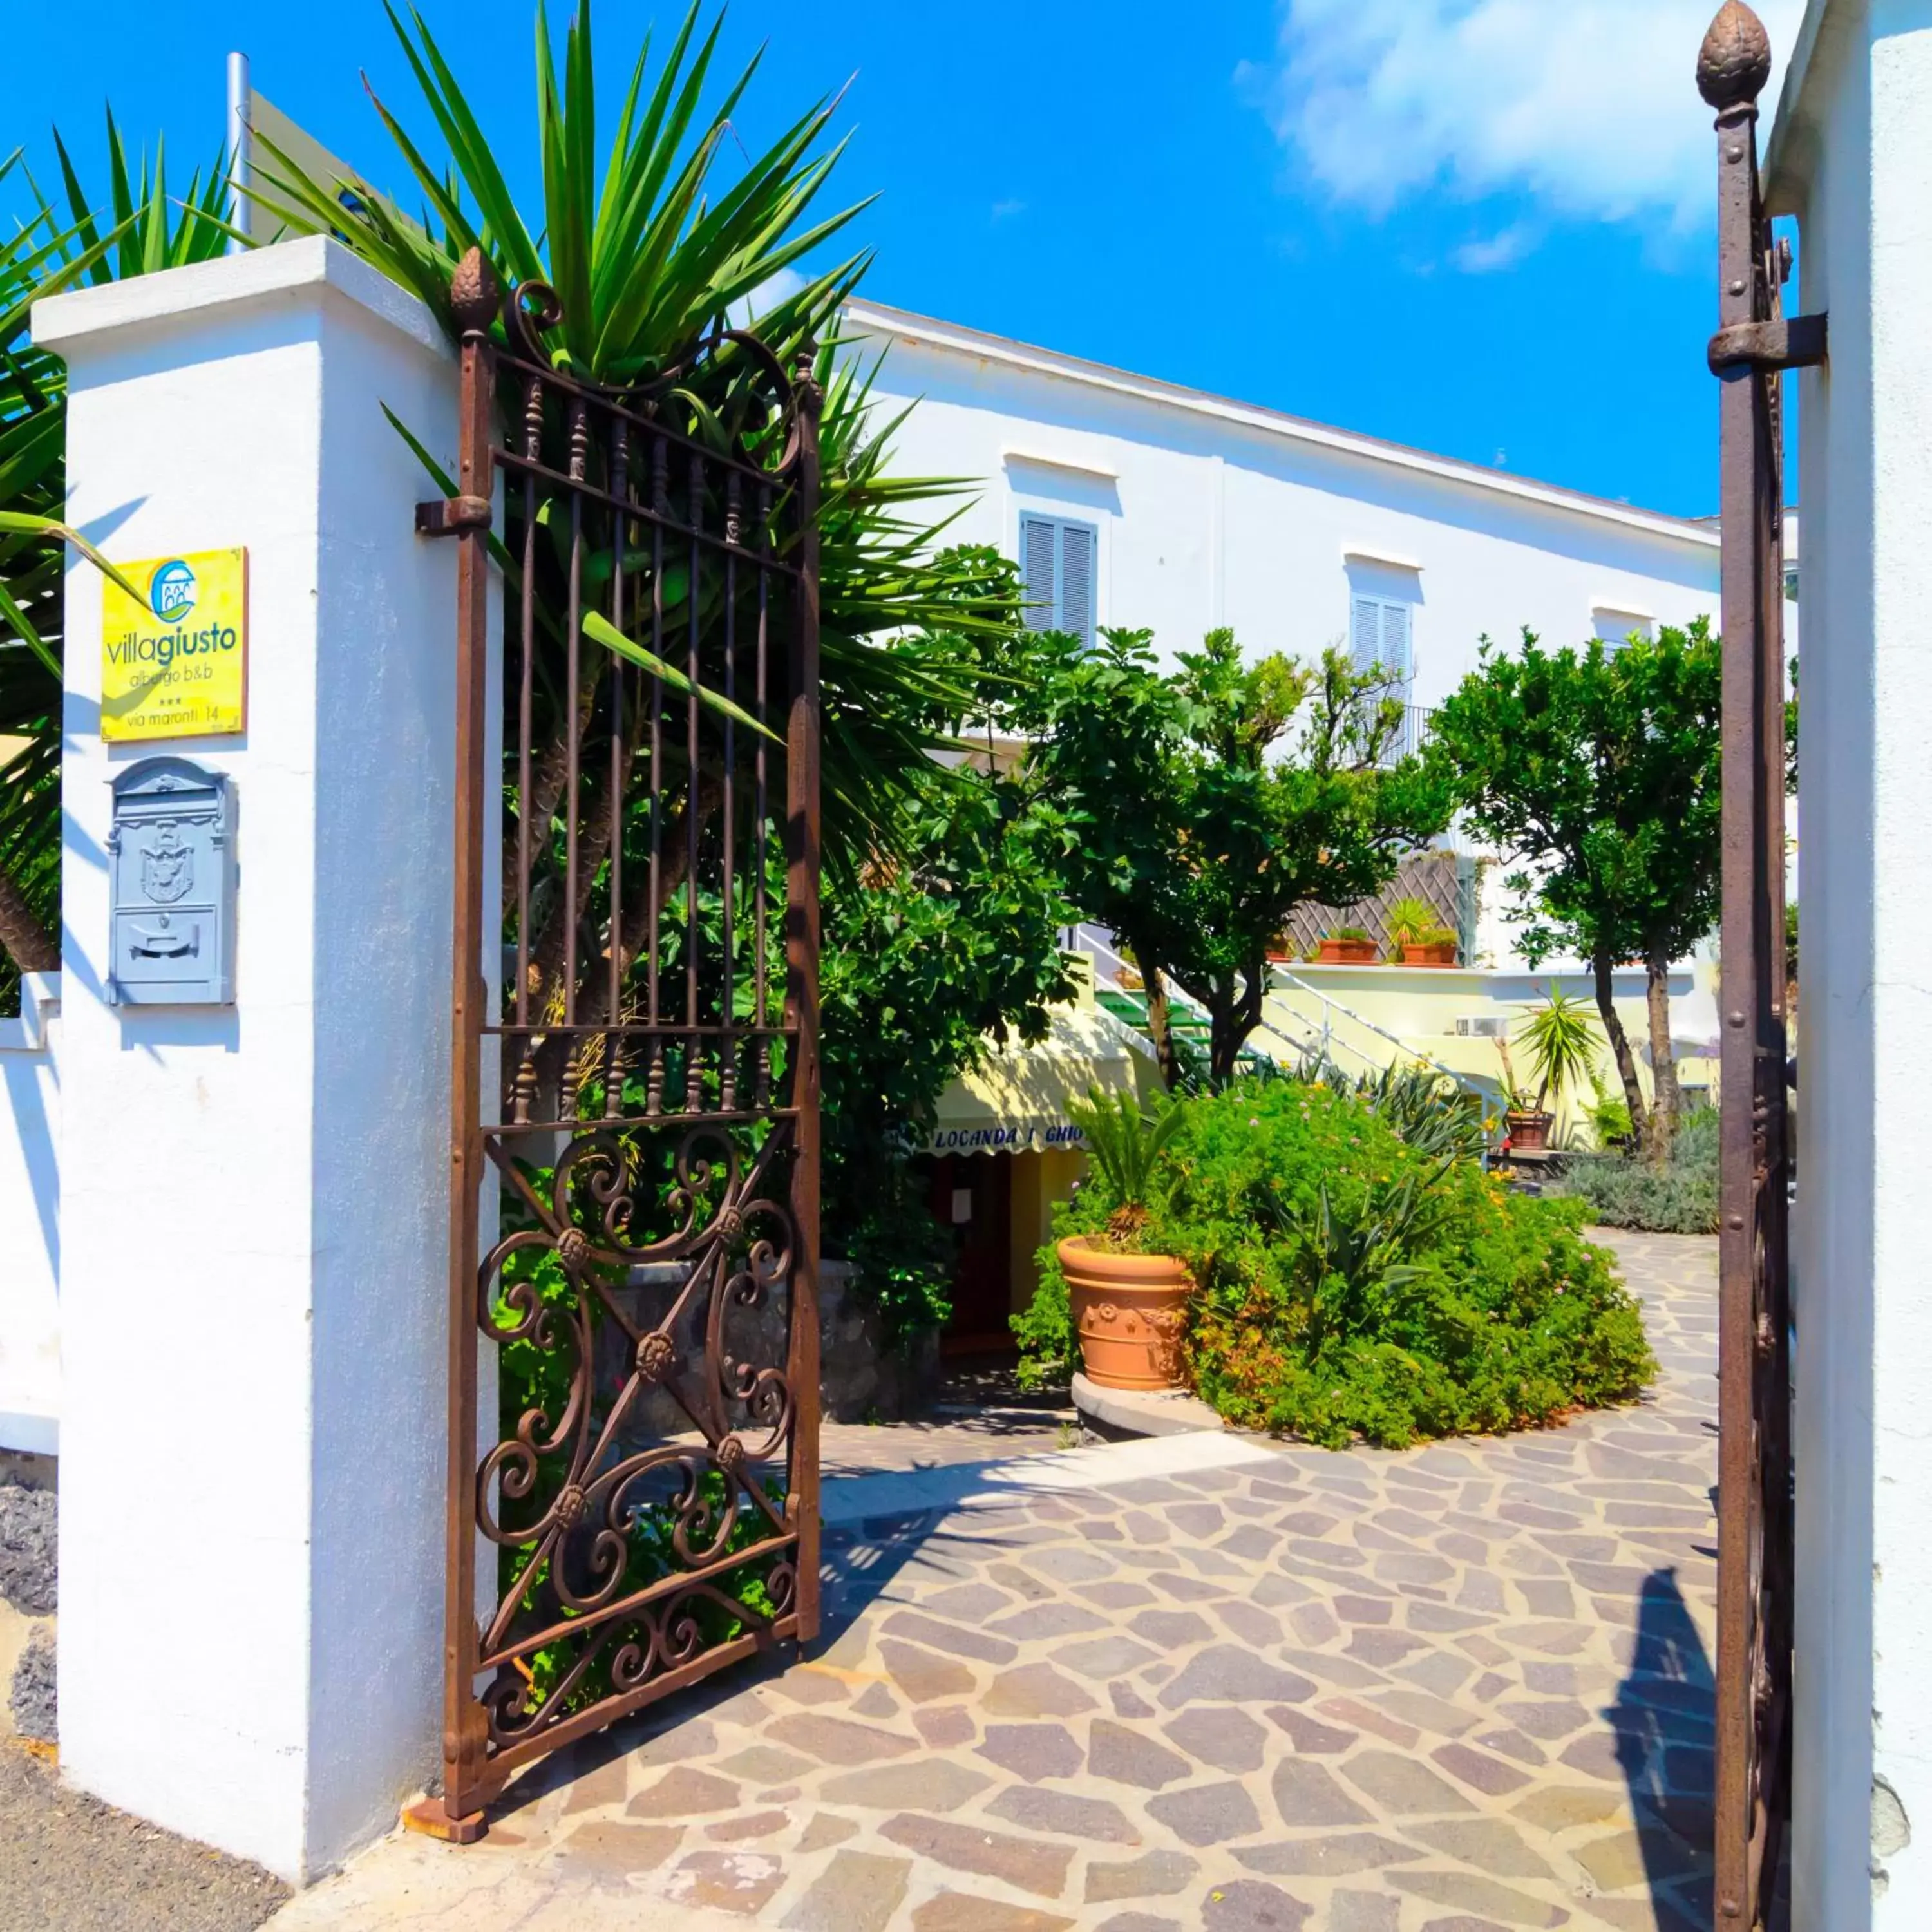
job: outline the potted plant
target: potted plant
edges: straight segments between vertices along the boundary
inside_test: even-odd
[[[1360,926],[1342,926],[1334,928],[1319,941],[1319,963],[1370,964],[1376,963],[1377,950],[1372,936]]]
[[[1457,964],[1459,943],[1456,932],[1441,923],[1432,906],[1426,900],[1414,896],[1397,899],[1388,910],[1387,926],[1392,949],[1399,963],[1410,966],[1453,967]]]
[[[1108,1096],[1096,1085],[1090,1088],[1088,1102],[1070,1106],[1069,1113],[1085,1135],[1088,1151],[1115,1202],[1104,1230],[1095,1236],[1071,1236],[1057,1244],[1084,1373],[1100,1387],[1157,1390],[1180,1385],[1181,1336],[1192,1281],[1184,1264],[1172,1256],[1142,1251],[1138,1245],[1148,1222],[1148,1190],[1163,1150],[1181,1124],[1183,1108],[1174,1102],[1144,1114],[1132,1094]]]
[[[1515,1082],[1507,1042],[1499,1039],[1496,1044],[1504,1065],[1508,1130],[1512,1150],[1531,1152],[1546,1149],[1554,1116],[1548,1103],[1561,1101],[1567,1092],[1594,1083],[1600,1044],[1594,1015],[1585,1002],[1556,991],[1524,1018],[1516,1030],[1516,1040],[1528,1051],[1534,1098]]]

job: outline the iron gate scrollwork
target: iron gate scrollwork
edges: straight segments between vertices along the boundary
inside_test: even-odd
[[[1769,76],[1772,50],[1761,22],[1740,0],[1729,0],[1712,23],[1698,59],[1699,92],[1718,113],[1720,320],[1708,359],[1720,381],[1723,647],[1719,1535],[1714,1901],[1717,1924],[1756,1932],[1780,1910],[1778,1875],[1790,1820],[1795,1560],[1792,1447],[1785,951],[1784,434],[1780,372],[1823,358],[1825,317],[1784,317],[1781,294],[1791,264],[1766,214],[1757,160],[1757,100]]]
[[[463,344],[458,493],[418,511],[420,527],[458,539],[459,727],[444,1788],[410,1822],[466,1841],[514,1768],[760,1647],[815,1635],[818,1618],[818,407],[808,352],[788,372],[752,334],[726,329],[635,388],[614,391],[574,378],[544,341],[562,318],[554,292],[529,283],[501,298],[481,255],[472,254],[452,290]],[[503,801],[502,996],[493,1010],[476,965],[497,936],[488,915],[486,815]],[[488,572],[505,580],[504,754],[488,726]],[[487,1162],[503,1199],[501,1236],[479,1254],[476,1204]]]

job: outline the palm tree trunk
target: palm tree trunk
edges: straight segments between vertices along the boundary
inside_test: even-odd
[[[58,971],[62,963],[58,932],[40,918],[10,875],[0,868],[0,944],[22,973]]]

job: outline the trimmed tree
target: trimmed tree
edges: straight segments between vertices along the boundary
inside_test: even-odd
[[[892,1340],[945,1319],[955,1259],[950,1236],[931,1216],[914,1152],[931,1133],[939,1099],[955,1078],[981,1060],[989,1036],[1036,1041],[1046,1036],[1052,1006],[1073,991],[1060,932],[1075,916],[1061,890],[1065,828],[1028,780],[932,764],[911,808],[904,850],[826,883],[821,978],[825,1222],[828,1247],[856,1263],[862,1291],[880,1311]]]
[[[1666,1153],[1680,1108],[1669,1012],[1668,971],[1715,926],[1720,886],[1720,644],[1702,618],[1686,630],[1664,627],[1655,639],[1549,652],[1527,631],[1520,653],[1504,656],[1484,639],[1480,664],[1436,714],[1428,754],[1449,777],[1473,831],[1509,855],[1523,952],[1533,965],[1561,951],[1587,960],[1634,1129],[1654,1158]],[[1646,1108],[1632,1046],[1612,1000],[1615,966],[1635,958],[1645,964],[1654,1103]]]
[[[1170,1086],[1182,1071],[1168,1020],[1171,985],[1204,1008],[1210,1022],[1210,1076],[1225,1082],[1263,1012],[1268,948],[1294,910],[1309,902],[1344,905],[1375,892],[1393,876],[1404,853],[1443,830],[1453,809],[1448,774],[1418,758],[1388,759],[1402,709],[1380,674],[1358,674],[1336,650],[1310,666],[1276,653],[1244,664],[1232,631],[1220,629],[1168,675],[1158,670],[1147,631],[1108,630],[1091,650],[1069,637],[1048,640],[1040,652],[1043,676],[1014,707],[1016,721],[1037,740],[1032,760],[1076,836],[1070,860],[1069,892],[1087,916],[1109,927],[1130,950],[1147,986],[1150,1028]]]

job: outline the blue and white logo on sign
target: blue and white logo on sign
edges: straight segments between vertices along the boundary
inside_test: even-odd
[[[183,620],[191,612],[196,598],[197,586],[194,571],[184,561],[176,560],[165,563],[155,571],[151,580],[150,602],[154,616],[163,622],[172,623]]]

